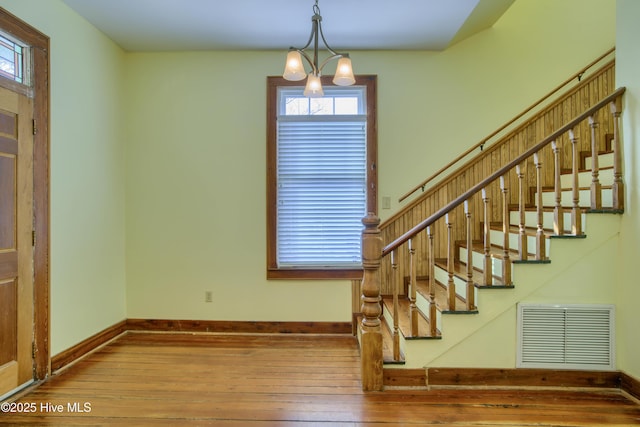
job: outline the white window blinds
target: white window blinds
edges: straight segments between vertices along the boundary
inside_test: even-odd
[[[362,219],[366,212],[366,116],[361,114],[345,115],[324,114],[320,115],[279,115],[278,120],[277,174],[278,178],[277,218],[277,254],[279,267],[304,268],[347,268],[361,265],[361,243]]]

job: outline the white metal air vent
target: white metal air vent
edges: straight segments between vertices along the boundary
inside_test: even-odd
[[[564,305],[518,304],[518,344],[517,367],[524,368],[614,370],[615,358],[614,343],[614,307],[610,305]]]

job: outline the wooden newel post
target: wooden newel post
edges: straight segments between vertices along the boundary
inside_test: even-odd
[[[362,235],[362,262],[364,271],[362,284],[361,309],[362,314],[361,329],[361,360],[362,390],[367,391],[381,391],[383,387],[383,348],[380,316],[382,312],[381,299],[380,267],[382,258],[382,240],[380,231],[378,227],[380,220],[375,214],[369,213],[362,221],[364,228]]]

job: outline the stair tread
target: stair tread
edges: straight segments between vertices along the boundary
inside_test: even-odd
[[[537,235],[537,227],[526,226],[524,231],[526,235],[532,237]],[[519,225],[509,225],[508,230],[510,234],[519,234]],[[545,237],[549,237],[554,234],[553,230],[548,228],[543,228],[543,232]],[[502,225],[494,225],[492,224],[490,228],[495,231],[499,231],[502,232]]]
[[[500,245],[492,244],[489,249],[490,249],[490,257],[498,259],[504,259],[504,248]],[[482,242],[474,242],[472,245],[472,250],[477,253],[484,254],[484,246]],[[512,260],[519,260],[519,253],[517,248],[509,247],[509,258]],[[459,262],[460,266],[460,271],[464,279],[466,279],[466,262]],[[460,248],[466,248],[466,242],[460,244]],[[530,258],[535,257],[535,253],[528,252]]]
[[[593,169],[585,167],[581,167],[578,169],[578,173],[587,173],[587,172],[591,173]],[[598,167],[598,171],[609,170],[611,170],[615,168],[611,165],[608,165],[604,166],[600,166]],[[561,175],[572,175],[572,172],[573,173],[571,169],[564,169],[561,171]],[[602,154],[613,154],[613,152],[607,152],[605,153],[599,153]],[[588,156],[589,159],[593,156]]]
[[[552,186],[546,186],[542,188],[542,193],[547,193],[554,192],[555,188]],[[579,186],[578,189],[584,191],[590,190],[590,186]],[[564,192],[565,191],[571,191],[574,189],[571,187],[561,187],[560,190]],[[604,189],[611,189],[613,185],[601,184],[601,188]]]
[[[429,321],[425,315],[417,308],[418,320],[418,335],[414,337],[411,333],[410,314],[410,301],[404,296],[399,296],[398,301],[399,308],[398,309],[399,313],[398,324],[400,331],[406,339],[427,338],[439,338],[440,336],[439,332],[434,336],[431,335],[430,330]],[[383,298],[384,308],[393,314],[393,296],[385,296]],[[392,325],[388,326],[392,329]]]
[[[599,166],[601,165],[598,166],[598,171],[609,170],[615,169],[613,165]],[[587,172],[593,172],[591,167],[582,167],[578,169],[579,174],[581,171],[582,173]],[[599,154],[609,154],[614,155],[613,151],[609,152],[603,152]],[[588,156],[589,158],[593,156]]]
[[[526,205],[524,209],[525,212],[537,212],[537,207],[533,205]],[[542,212],[553,212],[556,207],[546,205],[542,207]],[[509,205],[509,212],[516,212],[520,210],[517,204],[515,205]],[[568,212],[572,210],[572,206],[560,206],[560,210]],[[588,211],[590,207],[582,206],[577,207],[584,212]]]

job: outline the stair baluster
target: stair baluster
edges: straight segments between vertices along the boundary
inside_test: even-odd
[[[416,268],[415,249],[412,243],[412,239],[408,240],[410,273],[409,293],[410,307],[410,318],[411,336],[415,337],[419,335],[418,328],[419,312],[416,304],[417,296],[417,281]]]
[[[582,227],[581,223],[582,217],[582,211],[579,205],[579,173],[578,150],[578,139],[575,134],[574,129],[570,129],[568,132],[571,143],[572,167],[572,198],[571,221],[571,230],[572,234],[577,236],[582,234]]]
[[[518,199],[519,223],[518,246],[518,254],[520,260],[528,260],[528,250],[526,230],[526,221],[525,217],[526,213],[525,198],[525,186],[524,179],[525,175],[523,169],[525,168],[521,165],[516,165],[516,175],[518,179],[519,188]]]
[[[484,244],[483,273],[485,286],[491,286],[493,283],[493,273],[491,251],[491,210],[490,199],[487,195],[487,191],[483,187],[482,193],[482,197],[484,208],[483,240]]]
[[[554,159],[554,196],[555,200],[554,213],[554,234],[558,236],[564,235],[564,213],[562,205],[561,196],[562,189],[561,186],[561,172],[560,149],[556,141],[555,140],[551,142]]]
[[[467,309],[470,311],[475,309],[475,288],[473,280],[473,246],[472,233],[473,231],[472,216],[469,205],[469,201],[467,199],[464,203],[464,209],[466,220],[466,243],[467,247],[466,268],[467,279],[466,282],[467,304]]]
[[[537,193],[536,202],[537,221],[536,242],[536,255],[535,253],[536,260],[544,260],[546,257],[545,237],[543,225],[543,208],[542,185],[542,162],[537,151],[534,155],[534,162],[536,170],[536,195]]]
[[[503,242],[503,252],[502,269],[503,283],[506,287],[512,285],[511,270],[511,264],[509,252],[510,251],[509,238],[509,209],[508,188],[506,176],[502,175],[500,178],[500,188],[502,195],[502,203],[503,211],[502,220]]]
[[[447,229],[447,269],[448,275],[447,290],[449,310],[454,312],[456,308],[456,288],[454,278],[454,247],[455,245],[453,239],[453,224],[448,213],[445,215],[445,221]]]
[[[599,178],[599,152],[597,144],[596,131],[599,124],[595,119],[594,115],[589,116],[589,123],[591,134],[591,151],[592,173],[592,181],[590,189],[591,197],[591,209],[597,210],[602,208],[602,187]]]
[[[611,112],[613,116],[614,132],[613,146],[614,154],[614,180],[612,189],[613,195],[613,208],[617,210],[624,210],[624,184],[622,178],[622,154],[619,127],[619,123],[622,107],[622,97],[618,97],[610,103]]]
[[[394,361],[400,361],[400,347],[399,324],[399,284],[397,258],[397,249],[390,252],[391,259],[392,273],[391,277],[393,289],[393,357]]]
[[[429,314],[430,336],[435,337],[437,334],[437,326],[436,322],[437,318],[436,308],[435,285],[435,262],[434,241],[434,237],[431,226],[427,226],[428,253],[428,276],[429,284],[428,282],[429,304]]]

